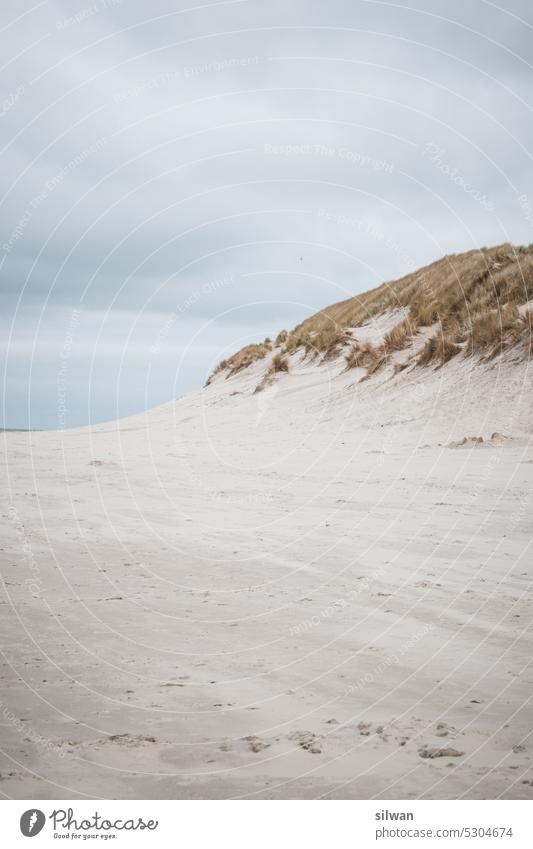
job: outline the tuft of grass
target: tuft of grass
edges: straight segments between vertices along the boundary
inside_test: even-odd
[[[289,361],[286,355],[281,352],[277,352],[273,358],[270,366],[259,383],[254,390],[254,394],[261,392],[272,383],[277,373],[289,373]]]
[[[416,361],[418,365],[426,366],[432,363],[436,363],[437,367],[441,367],[457,354],[461,351],[461,347],[455,343],[454,338],[440,332],[428,338],[423,347],[419,353]]]
[[[228,360],[223,358],[217,365],[213,371],[208,377],[204,385],[205,388],[210,385],[214,377],[220,372],[225,370],[228,366]]]
[[[518,307],[513,303],[508,303],[502,308],[481,313],[474,317],[469,337],[467,341],[467,350],[471,353],[482,353],[489,359],[516,343],[522,334],[522,324]]]
[[[392,353],[393,352],[403,350],[410,341],[417,331],[417,326],[411,317],[407,316],[390,330],[384,337],[384,345],[385,351]]]
[[[363,379],[367,379],[368,378],[384,366],[388,361],[388,355],[383,352],[377,356],[372,363],[368,366],[366,374]]]
[[[247,345],[231,357],[221,362],[213,374],[215,374],[221,371],[226,371],[226,379],[249,367],[258,360],[263,359],[270,350],[272,346],[267,342]]]
[[[425,300],[419,298],[410,306],[411,319],[415,327],[428,327],[434,324],[439,318],[439,313],[438,304],[430,300]]]
[[[269,370],[272,374],[289,371],[289,362],[287,357],[283,353],[278,352],[273,358],[272,363]]]
[[[525,340],[525,354],[528,358],[533,355],[533,311],[529,309],[521,316],[520,321],[522,333]]]
[[[378,370],[387,360],[387,355],[385,351],[382,347],[377,347],[369,343],[354,343],[345,357],[346,365],[347,369],[362,367],[367,369],[367,374],[371,374]]]

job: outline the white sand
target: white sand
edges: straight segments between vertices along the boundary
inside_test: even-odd
[[[266,363],[174,403],[117,423],[64,433],[4,434],[1,642],[3,657],[0,679],[0,793],[15,798],[150,797],[533,798],[531,567],[532,398],[530,369],[510,361],[481,367],[459,359],[440,371],[418,370],[390,379],[390,371],[357,385],[358,372],[340,374],[341,362],[319,367],[294,360],[290,373],[262,394],[252,394]],[[484,436],[483,446],[446,447],[466,437]],[[420,756],[435,748],[450,748],[463,754],[433,758]],[[495,430],[510,438],[489,440]]]

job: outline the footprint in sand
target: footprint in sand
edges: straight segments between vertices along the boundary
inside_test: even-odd
[[[377,726],[376,727],[375,732],[380,738],[382,741],[387,742],[390,736],[386,733],[383,725],[379,725]]]
[[[454,735],[457,733],[456,729],[450,726],[443,722],[439,722],[436,727],[435,736],[441,737],[445,737],[449,735]]]
[[[460,751],[452,747],[433,747],[423,746],[418,751],[419,756],[424,759],[435,759],[443,757],[460,757],[464,755],[465,751]]]
[[[110,467],[118,465],[113,461],[111,460],[106,460],[96,459],[91,461],[87,464],[90,466],[97,467],[109,466]]]
[[[322,753],[322,748],[320,738],[312,732],[296,732],[288,737],[289,739],[297,743],[299,747],[313,754],[318,754]]]
[[[138,735],[132,735],[128,733],[121,734],[117,734],[111,735],[106,739],[100,742],[107,742],[118,743],[119,745],[130,746],[138,746],[149,743],[152,744],[157,742],[156,738],[152,736]]]
[[[248,747],[252,752],[256,753],[268,748],[271,744],[254,735],[250,735],[242,738],[248,745]]]

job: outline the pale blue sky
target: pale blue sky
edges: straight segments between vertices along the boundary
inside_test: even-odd
[[[4,426],[52,428],[109,420],[141,410],[201,386],[214,363],[243,344],[291,326],[320,307],[403,274],[443,254],[506,241],[533,243],[533,226],[519,197],[533,198],[531,146],[533,32],[528,2],[404,2],[276,2],[182,3],[182,13],[174,3],[109,0],[28,3],[4,0],[0,14],[1,74],[1,221],[0,258]]]

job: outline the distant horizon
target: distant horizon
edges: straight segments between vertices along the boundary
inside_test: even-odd
[[[145,410],[200,387],[215,362],[244,344],[293,326],[314,312],[453,253],[508,242],[530,244],[533,240],[533,161],[529,150],[531,41],[526,6],[517,0],[506,10],[489,3],[464,4],[455,13],[444,0],[436,0],[424,11],[388,4],[384,30],[383,3],[301,0],[291,3],[225,2],[173,11],[157,4],[149,16],[140,0],[103,3],[88,14],[74,13],[60,0],[33,7],[20,19],[6,8],[4,98],[0,106],[5,141],[0,172],[4,230],[0,245],[3,427],[59,429],[109,421]]]
[[[79,418],[63,424],[57,423],[57,417],[54,410],[55,419],[47,426],[46,419],[34,425],[9,424],[0,427],[2,432],[25,432],[58,431],[69,430],[93,425],[110,424],[125,418],[146,412],[155,407],[170,403],[180,397],[188,395],[201,389],[209,373],[209,369],[197,376],[197,382],[177,393],[157,399],[152,403],[146,406],[135,406],[135,402],[131,402],[124,410],[118,410],[116,415],[108,417],[102,412],[103,418],[95,419],[90,417],[88,412],[86,418],[80,414]],[[337,302],[331,301],[320,305],[315,309],[302,311],[300,318],[291,325],[279,326],[272,330],[267,329],[260,333],[255,330],[245,335],[247,341],[232,347],[230,342],[223,348],[218,349],[218,354],[211,362],[211,371],[220,360],[234,353],[245,344],[252,342],[259,342],[266,337],[274,338],[280,330],[291,330],[307,318]],[[450,251],[446,254],[433,257],[416,269],[408,268],[401,271],[396,275],[379,281],[369,288],[363,288],[352,294],[345,293],[345,297],[339,299],[340,301],[361,295],[366,291],[371,291],[384,283],[403,278],[414,270],[419,270],[446,256],[455,256],[473,250],[481,250],[509,243],[515,249],[529,246],[525,243],[519,244],[509,240],[507,242],[490,245],[485,244],[463,250]],[[153,346],[148,355],[153,354]],[[4,401],[3,409],[5,413],[6,405]]]

